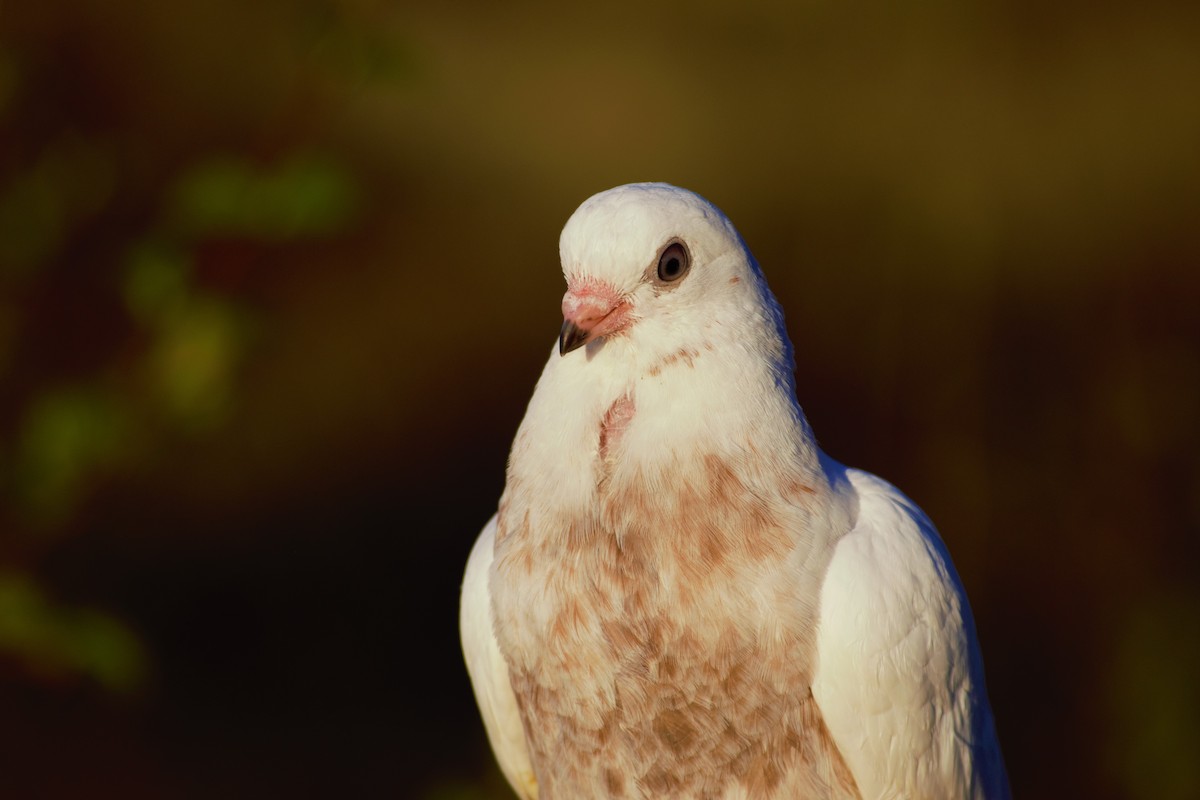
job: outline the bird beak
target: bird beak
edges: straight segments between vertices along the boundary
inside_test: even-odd
[[[585,345],[594,340],[620,332],[632,324],[631,303],[608,284],[594,279],[586,279],[576,282],[570,282],[562,303],[564,322],[560,332],[559,343],[560,357]]]
[[[559,343],[560,356],[564,355],[587,344],[589,332],[579,327],[573,322],[565,319],[560,332]]]

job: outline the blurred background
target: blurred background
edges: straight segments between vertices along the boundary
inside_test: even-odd
[[[701,192],[729,213],[755,252],[783,305],[796,348],[799,397],[827,452],[894,481],[930,513],[949,544],[975,609],[996,717],[1017,798],[1200,798],[1200,586],[1196,579],[1200,495],[1200,9],[1195,3],[609,3],[590,9],[554,3],[388,3],[375,0],[123,0],[0,4],[0,794],[6,797],[391,797],[471,800],[509,797],[490,757],[457,646],[457,591],[468,548],[501,494],[507,448],[560,325],[557,232],[589,194],[627,181],[668,180]]]

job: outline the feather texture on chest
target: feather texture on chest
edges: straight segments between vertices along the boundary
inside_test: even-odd
[[[827,786],[845,783],[844,765],[831,745],[810,693],[817,599],[831,539],[826,503],[828,489],[797,470],[783,481],[760,474],[764,459],[750,440],[735,452],[708,452],[685,461],[668,453],[658,462],[616,459],[636,432],[635,401],[624,395],[598,421],[592,496],[583,506],[536,504],[522,488],[515,459],[500,514],[492,586],[498,640],[507,660],[544,796],[614,795],[619,785],[632,796],[720,797],[755,786],[752,796],[767,797],[802,780]]]

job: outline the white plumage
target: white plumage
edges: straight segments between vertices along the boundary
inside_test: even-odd
[[[794,396],[791,352],[777,304],[745,244],[721,212],[695,194],[664,184],[634,184],[592,196],[568,221],[559,244],[568,291],[558,352],[551,354],[514,442],[500,508],[472,549],[462,589],[461,632],[466,661],[490,741],[504,773],[521,798],[1005,798],[1009,792],[989,707],[969,607],[944,546],[925,514],[891,485],[869,474],[841,466],[821,453]]]

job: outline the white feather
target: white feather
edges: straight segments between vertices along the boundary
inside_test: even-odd
[[[925,798],[929,800],[1008,797],[1008,789],[983,682],[982,663],[966,598],[944,545],[929,519],[906,497],[879,477],[822,459],[836,489],[857,506],[853,528],[838,542],[821,590],[817,669],[812,688],[832,735],[849,764],[864,798]]]
[[[496,519],[494,515],[481,532],[471,551],[463,581],[460,608],[460,633],[466,664],[491,746],[504,775],[522,800],[537,800],[537,787],[530,761],[517,703],[509,681],[508,671],[495,639],[488,587],[488,577],[493,559]]]

